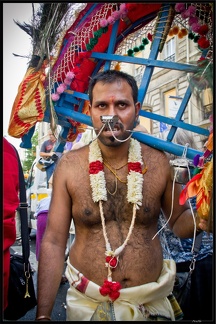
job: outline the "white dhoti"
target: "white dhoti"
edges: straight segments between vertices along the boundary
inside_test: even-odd
[[[168,298],[166,297],[172,293],[175,278],[176,268],[174,260],[164,260],[161,274],[157,281],[141,285],[136,287],[126,288],[120,290],[120,296],[114,302],[110,302],[108,296],[102,296],[99,291],[100,286],[89,280],[82,274],[72,266],[68,257],[66,270],[65,274],[69,282],[70,286],[67,292],[66,301],[67,305],[66,316],[66,321],[147,321],[168,320],[175,321],[174,311]]]

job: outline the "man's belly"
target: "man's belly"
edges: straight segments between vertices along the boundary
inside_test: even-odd
[[[155,240],[156,241],[146,245],[140,244],[135,246],[135,242],[133,241],[126,246],[122,253],[119,255],[117,264],[114,269],[110,268],[112,279],[113,281],[120,282],[122,288],[132,287],[147,283],[156,281],[160,275],[162,268],[162,253],[159,241]],[[108,276],[108,268],[106,265],[106,260],[104,244],[95,244],[95,242],[88,242],[88,244],[80,244],[75,241],[71,248],[69,256],[71,264],[85,276],[85,277],[99,285],[102,285],[104,281]]]

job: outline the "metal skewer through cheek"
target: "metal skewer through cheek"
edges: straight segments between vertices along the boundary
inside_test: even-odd
[[[100,116],[101,120],[103,124],[94,140],[96,140],[104,129],[106,127],[108,127],[112,134],[112,135],[115,139],[116,140],[120,142],[124,142],[128,140],[132,135],[131,133],[125,140],[121,140],[115,137],[114,133],[113,133],[115,126],[117,123],[119,119],[117,115],[111,116],[113,115],[103,115],[105,116]]]
[[[108,115],[106,116],[101,116],[101,120],[107,127],[108,125],[108,127],[116,141],[123,142],[127,141],[132,135],[132,134],[128,135],[130,136],[124,140],[120,140],[117,138],[115,136],[113,132],[115,128],[115,126],[118,122],[119,118],[117,115],[111,116],[113,115]]]
[[[129,140],[132,135],[131,133],[126,139],[122,140],[119,139],[115,137],[114,132],[113,134],[113,129],[111,127],[109,122],[108,125],[108,126],[112,134],[112,135],[115,139],[116,140],[119,142],[124,142],[128,140],[128,138]]]

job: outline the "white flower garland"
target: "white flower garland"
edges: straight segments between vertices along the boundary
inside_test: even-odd
[[[143,196],[142,192],[143,182],[143,174],[135,171],[130,170],[128,175],[127,177],[128,181],[127,186],[127,199],[129,203],[131,203],[136,204],[136,208],[139,209],[139,206],[143,205],[142,204],[142,200]],[[141,148],[140,144],[137,140],[133,139],[131,139],[129,150],[128,161],[128,163],[132,162],[134,163],[139,162],[142,167],[142,161]]]
[[[101,152],[97,140],[92,142],[89,147],[89,165],[90,183],[92,190],[92,198],[94,202],[99,202],[99,206],[102,225],[103,233],[106,245],[106,252],[105,250],[106,260],[105,265],[108,269],[108,274],[107,278],[108,282],[112,282],[112,270],[118,265],[118,261],[119,255],[123,250],[127,244],[129,240],[133,230],[135,222],[136,215],[136,211],[142,204],[142,195],[143,181],[142,164],[141,146],[139,142],[135,139],[131,139],[130,142],[128,158],[128,168],[129,172],[127,178],[127,201],[133,204],[133,214],[129,230],[126,238],[122,245],[118,247],[114,252],[112,249],[110,243],[108,239],[106,230],[105,219],[103,212],[103,206],[102,201],[107,201],[107,193],[105,176],[103,166],[103,160]]]
[[[107,195],[105,175],[103,169],[103,160],[99,146],[97,140],[95,140],[90,144],[89,153],[89,163],[96,163],[98,160],[101,164],[101,170],[94,174],[90,172],[90,183],[92,190],[92,198],[94,202],[99,202],[100,200],[107,201]],[[136,205],[137,210],[142,204],[142,194],[143,178],[143,174],[139,172],[135,171],[129,169],[129,173],[127,177],[128,180],[127,185],[127,199],[129,203],[137,204]],[[142,162],[141,147],[139,142],[135,139],[131,139],[130,144],[128,158],[128,163],[135,163],[139,162],[142,167]]]

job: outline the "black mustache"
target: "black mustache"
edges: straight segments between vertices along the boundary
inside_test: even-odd
[[[117,123],[106,123],[104,129],[102,130],[107,131],[114,130],[114,128],[118,130],[121,129],[119,130],[123,130],[124,128],[124,127],[121,123],[115,122]]]

